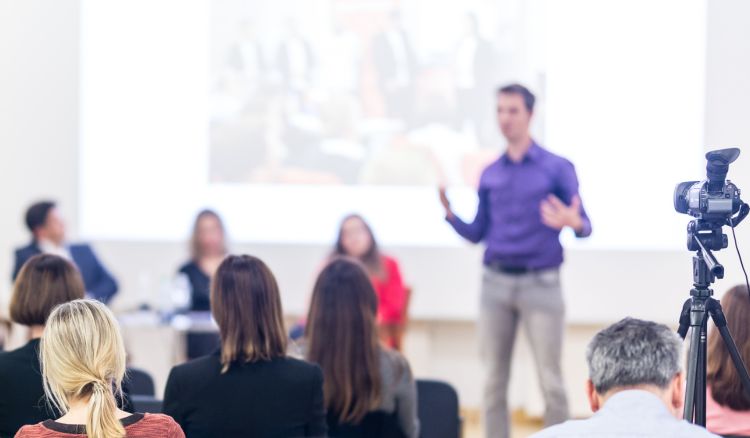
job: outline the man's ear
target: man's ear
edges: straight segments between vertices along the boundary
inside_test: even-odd
[[[600,408],[600,398],[596,391],[595,387],[591,379],[587,379],[586,384],[586,391],[590,406],[592,412],[597,412]]]
[[[684,376],[682,372],[678,372],[675,376],[672,381],[670,390],[671,392],[671,402],[672,406],[677,414],[683,409],[684,403]]]

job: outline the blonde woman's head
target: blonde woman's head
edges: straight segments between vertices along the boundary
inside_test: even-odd
[[[66,413],[70,408],[72,402],[88,402],[86,433],[89,438],[125,437],[125,431],[118,418],[115,393],[119,395],[126,364],[126,355],[123,341],[116,321],[111,311],[99,301],[78,299],[58,306],[50,313],[41,341],[41,355],[45,392],[53,405],[62,413]]]

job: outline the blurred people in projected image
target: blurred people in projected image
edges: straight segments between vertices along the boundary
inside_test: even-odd
[[[478,18],[474,13],[467,13],[464,19],[463,28],[463,34],[456,48],[454,77],[456,89],[457,126],[459,130],[467,130],[476,136],[480,144],[486,145],[491,137],[491,112],[486,110],[492,106],[491,92],[497,77],[495,70],[495,55],[492,43],[481,35]]]
[[[750,436],[750,397],[744,391],[738,372],[734,366],[728,351],[716,327],[712,325],[708,337],[706,426],[709,431],[721,435]],[[750,365],[750,298],[746,285],[738,285],[726,292],[721,299],[722,308],[727,319],[727,326],[734,340],[745,366]]]
[[[44,253],[57,255],[74,263],[82,276],[87,296],[108,304],[118,290],[118,284],[114,278],[99,260],[89,244],[72,244],[67,241],[66,234],[66,225],[54,201],[40,201],[30,206],[25,215],[25,223],[31,234],[31,242],[26,246],[15,250],[15,264],[12,277],[14,281],[25,262],[35,255]]]
[[[371,228],[361,215],[353,214],[345,217],[340,226],[337,240],[333,252],[332,256],[348,256],[359,260],[367,271],[375,290],[378,300],[377,321],[381,340],[387,346],[397,350],[402,349],[402,342],[407,322],[407,309],[410,292],[403,282],[399,266],[395,259],[381,252]]]
[[[334,258],[322,271],[315,282],[308,319],[308,327],[305,347],[307,360],[320,366],[323,372],[323,389],[330,437],[345,438],[374,437],[400,438],[417,438],[419,434],[416,385],[408,361],[399,353],[382,346],[378,340],[376,317],[378,302],[369,275],[361,264],[351,257]]]
[[[180,267],[179,274],[186,279],[190,292],[190,303],[188,307],[188,311],[205,313],[207,318],[210,308],[210,281],[219,266],[228,253],[226,231],[222,220],[218,213],[209,209],[204,209],[196,216],[190,241],[190,260]],[[209,353],[219,347],[219,337],[217,333],[198,331],[193,332],[189,331],[187,335],[187,355],[188,359],[199,357]]]
[[[400,13],[396,10],[388,13],[384,16],[381,32],[375,36],[372,42],[372,56],[380,91],[384,98],[387,116],[402,120],[409,126],[412,116],[416,69],[416,56],[409,37],[402,22]]]
[[[302,23],[290,17],[285,24],[283,38],[277,50],[276,59],[276,67],[281,77],[282,84],[287,93],[291,95],[303,95],[312,85],[314,77],[315,59],[312,45],[302,32]]]

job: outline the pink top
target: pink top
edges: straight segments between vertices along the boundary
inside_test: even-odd
[[[371,276],[371,280],[379,301],[377,318],[379,323],[389,324],[400,323],[404,322],[406,302],[407,295],[398,264],[394,258],[383,255],[382,260],[384,274],[382,278],[375,276]]]
[[[733,435],[750,436],[750,410],[744,411],[736,411],[720,405],[713,399],[710,386],[707,388],[706,401],[706,427],[710,432],[721,435]]]

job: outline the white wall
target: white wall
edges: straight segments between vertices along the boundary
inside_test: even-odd
[[[28,240],[22,221],[23,211],[29,203],[42,197],[57,199],[73,233],[75,233],[77,205],[78,83],[78,29],[79,15],[78,2],[74,0],[50,1],[36,1],[0,0],[0,212],[0,297],[9,287],[12,258],[11,248]]]
[[[36,198],[45,197],[57,199],[69,223],[71,236],[75,237],[77,220],[78,68],[78,39],[79,1],[73,0],[0,0],[0,169],[0,297],[8,297],[12,248],[28,240],[20,218],[25,207]],[[569,251],[564,273],[571,324],[566,354],[566,369],[576,412],[586,412],[580,394],[582,347],[595,326],[612,321],[612,315],[622,313],[674,323],[692,282],[689,252],[625,252]],[[451,292],[458,302],[472,303],[469,309],[476,309],[481,249],[469,246],[459,249],[389,248],[401,261],[408,279],[415,287],[415,317],[423,319],[414,328],[408,346],[417,374],[444,378],[457,384],[466,405],[477,406],[481,387],[477,356],[472,354],[475,333],[470,310],[461,321],[447,322],[439,315],[420,314],[420,301],[430,299],[431,291]],[[745,154],[729,173],[738,185],[750,191],[750,108],[750,82],[750,29],[745,22],[750,13],[750,1],[728,0],[709,3],[705,136],[707,145],[744,147]],[[125,309],[135,305],[144,294],[157,290],[186,254],[182,243],[94,242],[99,253],[120,279],[122,290],[115,307]],[[286,310],[296,314],[303,309],[312,274],[328,248],[316,247],[242,245],[235,248],[264,257],[278,276],[284,293]],[[741,280],[735,254],[729,250],[717,254],[728,270],[727,278],[716,287],[718,292]],[[644,192],[622,202],[622,215],[649,214],[638,210],[637,197],[650,195]],[[737,231],[745,250],[750,243],[750,222]],[[532,373],[519,373],[516,380],[533,381]],[[658,104],[658,97],[644,96],[644,104]],[[633,178],[641,177],[634,168]]]

